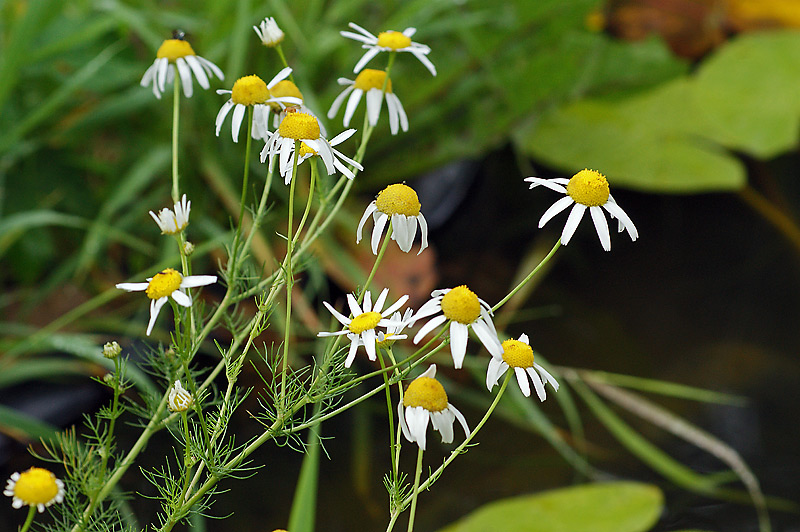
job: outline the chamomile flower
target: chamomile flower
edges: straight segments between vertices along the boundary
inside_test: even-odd
[[[184,193],[180,202],[174,204],[174,211],[168,208],[164,208],[156,214],[156,213],[150,210],[149,213],[161,230],[162,234],[168,234],[173,235],[181,232],[188,225],[191,206],[191,202],[187,201],[187,197]]]
[[[399,32],[391,30],[379,33],[377,37],[365,29],[351,22],[349,26],[358,32],[343,31],[339,32],[343,36],[364,43],[361,47],[368,50],[358,62],[352,72],[357,73],[372,59],[381,52],[408,52],[412,54],[435,76],[437,72],[435,67],[427,57],[431,50],[428,46],[411,41],[411,37],[416,33],[416,29],[412,27],[406,28],[403,32]]]
[[[335,168],[349,179],[354,179],[355,175],[351,169],[345,164],[348,164],[359,171],[363,170],[363,166],[356,161],[348,157],[333,147],[338,145],[350,138],[357,131],[354,129],[348,129],[335,137],[329,141],[333,155],[333,163]],[[285,165],[280,167],[279,171],[287,185],[291,182],[293,165],[294,165],[294,143],[292,143]],[[297,164],[299,166],[302,162],[311,157],[319,154],[305,143],[301,143]],[[269,155],[279,154],[279,152],[269,153],[266,149],[261,152],[261,162],[264,163]]]
[[[364,94],[366,94],[366,104],[368,121],[374,127],[378,121],[384,97],[385,97],[389,114],[390,129],[392,134],[397,134],[399,126],[404,132],[408,130],[408,119],[404,109],[398,97],[393,93],[391,80],[386,78],[386,72],[382,70],[364,69],[358,75],[354,81],[344,78],[337,79],[339,84],[347,87],[334,101],[327,115],[330,120],[336,115],[341,105],[348,96],[343,122],[344,126],[348,127],[356,109]]]
[[[145,291],[147,296],[150,300],[150,318],[146,332],[149,337],[161,309],[170,297],[178,304],[185,307],[191,307],[192,300],[185,290],[191,288],[208,285],[216,282],[218,277],[211,275],[197,275],[184,277],[178,271],[168,268],[147,279],[147,283],[116,283],[116,288],[128,291]]]
[[[16,510],[24,505],[36,507],[40,513],[44,512],[45,507],[62,502],[65,496],[64,483],[48,470],[43,468],[33,467],[21,473],[17,472],[13,473],[7,482],[3,494],[13,498],[12,505]]]
[[[214,76],[223,81],[224,77],[222,72],[215,64],[200,56],[196,55],[190,44],[182,38],[166,39],[159,48],[154,62],[146,71],[140,83],[144,87],[151,85],[154,95],[160,99],[163,92],[165,92],[166,84],[174,81],[176,67],[180,77],[184,93],[187,98],[193,95],[192,74],[196,79],[199,85],[206,90],[210,88],[209,77]]]
[[[368,218],[372,215],[374,222],[374,226],[371,238],[372,252],[377,255],[379,243],[387,222],[391,221],[392,232],[391,237],[398,245],[403,252],[409,252],[415,238],[418,224],[421,231],[421,243],[418,255],[428,246],[427,236],[428,230],[426,221],[420,210],[421,206],[416,192],[410,187],[404,184],[392,184],[379,193],[375,200],[368,205],[358,225],[356,243],[360,242],[362,238],[362,230]]]
[[[386,332],[379,331],[377,337],[377,347],[382,348],[390,348],[395,341],[408,338],[406,334],[401,333],[411,322],[412,317],[414,313],[413,309],[408,308],[402,316],[397,311],[392,315],[390,319],[393,323],[386,327]]]
[[[193,404],[193,399],[190,393],[182,385],[180,380],[176,380],[173,385],[169,393],[168,400],[168,407],[171,412],[184,412],[190,408]]]
[[[217,90],[217,94],[230,94],[231,98],[220,108],[215,123],[217,137],[228,113],[233,109],[232,124],[232,137],[234,142],[238,142],[239,132],[248,106],[253,106],[253,126],[251,132],[252,138],[263,138],[269,133],[266,128],[271,108],[269,104],[274,104],[280,107],[303,103],[300,99],[293,97],[274,97],[271,93],[271,88],[290,75],[292,70],[289,66],[279,72],[269,83],[265,83],[259,76],[251,75],[238,79],[231,90]]]
[[[463,285],[452,289],[444,289],[432,291],[432,299],[426,302],[417,312],[412,319],[412,324],[418,320],[441,313],[431,319],[421,328],[413,339],[413,343],[417,344],[423,337],[447,321],[450,321],[449,329],[451,350],[455,368],[461,368],[465,357],[468,338],[468,331],[470,326],[487,350],[494,356],[502,357],[502,348],[491,318],[492,312],[490,306],[467,287]]]
[[[318,120],[311,114],[294,111],[286,113],[277,130],[270,134],[261,153],[261,160],[265,161],[268,156],[271,169],[274,155],[279,155],[279,168],[284,169],[287,165],[293,150],[296,141],[300,141],[321,158],[325,166],[328,175],[335,173],[337,168],[334,162],[336,158],[330,144],[322,134]]]
[[[633,242],[638,238],[638,231],[629,217],[617,204],[610,194],[608,181],[604,175],[594,170],[584,169],[576,174],[570,179],[563,178],[545,179],[534,177],[529,177],[524,180],[531,183],[530,188],[541,185],[566,195],[554,203],[542,216],[538,225],[540,229],[553,217],[572,205],[572,209],[562,232],[561,243],[567,245],[588,207],[596,230],[604,250],[610,251],[611,247],[610,233],[603,209],[618,220],[618,232],[626,229]]]
[[[398,414],[403,434],[408,441],[417,443],[423,451],[426,447],[426,434],[429,420],[435,430],[440,432],[443,443],[452,443],[454,435],[453,426],[456,418],[468,436],[469,429],[465,418],[461,412],[448,402],[448,397],[442,385],[435,379],[436,365],[431,365],[426,371],[410,383],[398,405]]]
[[[500,377],[511,367],[514,371],[520,389],[525,396],[529,397],[531,392],[528,380],[532,381],[538,397],[542,401],[546,400],[545,384],[550,383],[554,390],[558,392],[559,384],[555,378],[540,365],[534,362],[534,353],[526,334],[521,334],[518,340],[509,339],[502,343],[503,352],[501,357],[492,356],[488,365],[486,381],[487,387],[490,391],[497,384]]]
[[[363,309],[352,294],[347,294],[347,300],[353,319],[349,318],[338,312],[328,302],[322,302],[339,322],[346,326],[346,330],[331,332],[319,332],[318,337],[325,337],[343,335],[347,335],[351,342],[349,352],[344,366],[349,368],[355,357],[358,346],[363,344],[370,360],[376,360],[376,342],[377,334],[376,327],[386,327],[398,324],[386,318],[400,308],[409,299],[408,295],[403,296],[387,309],[382,310],[388,295],[388,288],[385,288],[379,295],[373,307],[371,300],[371,295],[369,291],[364,293]]]
[[[284,38],[284,33],[280,28],[273,17],[267,17],[261,22],[259,26],[252,26],[264,46],[270,47],[274,47],[280,44]]]

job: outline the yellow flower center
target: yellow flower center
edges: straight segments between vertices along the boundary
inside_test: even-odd
[[[270,95],[273,97],[294,97],[303,100],[303,97],[297,86],[291,80],[282,80],[275,84],[269,91]],[[281,109],[281,105],[277,103],[273,102],[269,104],[274,113],[280,113]]]
[[[441,301],[441,307],[444,315],[449,319],[464,324],[470,324],[476,320],[480,315],[481,306],[477,295],[466,286],[463,285],[452,289],[444,295]]]
[[[405,48],[411,46],[411,38],[400,32],[390,30],[385,32],[381,32],[378,36],[377,46],[389,48],[396,50]]]
[[[418,199],[416,192],[410,187],[404,184],[392,184],[379,193],[376,199],[376,206],[378,210],[388,215],[399,214],[407,216],[419,216],[421,205]]]
[[[308,155],[317,155],[317,153],[313,148],[309,147],[306,143],[302,142],[300,148],[299,153],[299,157],[302,157]]]
[[[146,290],[146,294],[149,298],[154,300],[169,296],[180,287],[182,280],[181,274],[174,269],[168,268],[154,275]]]
[[[170,62],[174,62],[179,58],[192,55],[196,55],[190,44],[186,41],[181,39],[168,39],[163,42],[156,54],[157,58],[167,58]]]
[[[374,329],[382,318],[381,314],[377,312],[368,312],[360,314],[353,319],[348,328],[352,333],[359,334],[370,329]]]
[[[250,75],[238,79],[233,86],[231,98],[234,103],[249,106],[265,102],[270,96],[270,92],[265,82],[259,77],[255,75]]]
[[[608,181],[604,175],[596,171],[585,169],[572,176],[566,187],[567,193],[575,202],[589,207],[604,205],[607,201],[610,194]]]
[[[395,337],[398,335],[391,334],[387,334],[379,333],[376,342],[376,347],[380,349],[388,349],[393,345],[396,340]]]
[[[502,359],[511,367],[515,367],[528,368],[533,366],[534,360],[534,354],[531,346],[521,341],[510,339],[502,342],[503,354]]]
[[[356,89],[360,89],[366,92],[372,89],[382,90],[385,82],[386,84],[386,93],[392,93],[392,87],[391,80],[386,78],[386,72],[382,70],[370,69],[363,69],[358,75],[355,80],[354,85]]]
[[[317,120],[314,116],[308,114],[296,112],[286,114],[279,127],[279,134],[284,138],[299,140],[306,139],[315,140],[320,137],[320,129]]]
[[[42,468],[33,467],[28,470],[20,474],[19,478],[16,482],[13,489],[14,496],[20,499],[25,503],[31,506],[39,504],[45,504],[53,500],[57,496],[59,489],[56,483],[56,478],[54,474],[47,470]]]
[[[448,400],[447,395],[443,387],[436,379],[428,377],[419,377],[410,383],[404,394],[403,400],[403,404],[408,407],[422,407],[431,412],[438,412],[446,409],[448,405]]]

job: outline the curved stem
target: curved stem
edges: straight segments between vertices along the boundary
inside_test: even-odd
[[[19,532],[27,532],[33,520],[36,513],[36,505],[30,505],[28,514],[26,520],[22,526]]]
[[[560,237],[559,239],[548,254],[541,261],[516,287],[491,309],[493,313],[496,311],[512,297],[544,267],[554,255],[561,245]]]
[[[173,120],[172,143],[172,198],[174,203],[179,203],[179,192],[178,156],[179,125],[180,107],[180,76],[175,75],[174,79],[173,96]]]

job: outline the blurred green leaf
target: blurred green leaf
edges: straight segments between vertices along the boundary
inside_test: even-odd
[[[0,404],[0,432],[4,433],[19,441],[26,441],[43,439],[48,440],[53,438],[58,431],[56,427]]]
[[[537,494],[505,499],[487,504],[439,532],[480,532],[499,530],[506,532],[570,532],[581,531],[604,532],[644,532],[657,522],[663,503],[663,495],[656,486],[630,482],[591,484],[549,491]]]

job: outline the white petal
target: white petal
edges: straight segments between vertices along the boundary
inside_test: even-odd
[[[515,367],[514,372],[520,389],[525,397],[530,397],[530,386],[528,380],[528,376],[524,368],[519,367]]]
[[[586,210],[586,206],[578,203],[575,203],[569,215],[561,236],[561,243],[566,246],[571,238],[574,234]]]
[[[368,62],[382,51],[378,48],[370,48],[362,57],[358,62],[354,68],[352,72],[356,73],[360,72]]]
[[[327,114],[327,118],[331,119],[337,114],[340,107],[346,97],[349,93],[353,91],[353,85],[350,85],[337,96],[331,106]]]
[[[391,315],[401,308],[406,302],[409,298],[408,294],[401,297],[395,303],[381,313],[383,316],[387,316]]]
[[[212,275],[195,275],[191,276],[183,277],[179,288],[191,288],[196,287],[203,286],[215,283],[217,281],[217,277]]]
[[[358,335],[353,335],[350,346],[348,355],[345,362],[345,367],[349,368],[354,360],[357,351],[358,343]]]
[[[204,89],[208,90],[210,86],[207,74],[198,60],[196,56],[185,56],[184,59],[191,69],[200,86]]]
[[[547,209],[540,219],[537,227],[542,228],[548,221],[574,203],[574,201],[570,196],[566,196],[556,201],[551,207]]]
[[[163,297],[156,300],[151,300],[150,309],[150,318],[146,332],[146,335],[149,336],[153,328],[155,322],[158,316],[161,309],[167,301],[167,297]]]
[[[119,283],[114,286],[119,289],[125,290],[129,292],[134,291],[143,291],[147,289],[150,283]]]
[[[363,94],[363,90],[359,89],[355,89],[351,94],[348,100],[345,111],[343,123],[344,127],[348,127],[356,109],[360,101]]]
[[[554,180],[538,178],[539,177],[528,177],[523,180],[531,183],[530,189],[534,188],[539,185],[545,186],[545,187],[560,193],[566,194],[566,188],[563,186],[554,182]]]
[[[356,242],[357,244],[361,241],[362,237],[362,230],[365,223],[372,213],[376,211],[377,207],[374,201],[369,204],[364,213],[358,225],[357,229]]]
[[[350,324],[352,320],[340,313],[333,307],[327,302],[323,301],[323,304],[339,322],[346,326]]]
[[[479,319],[472,324],[472,328],[482,343],[490,353],[494,356],[502,358],[503,350],[502,346],[494,331],[493,327],[488,327],[486,320]]]
[[[233,112],[232,119],[232,138],[235,143],[238,143],[238,138],[241,126],[244,116],[247,107],[241,104],[236,104]]]
[[[192,303],[191,297],[187,294],[180,290],[176,290],[172,292],[171,296],[175,302],[182,306],[186,307],[190,307]]]
[[[328,143],[332,146],[336,146],[349,139],[352,135],[356,133],[356,129],[351,128],[344,131],[332,138]]]
[[[609,213],[619,220],[619,221],[625,228],[628,232],[632,240],[635,241],[638,237],[638,232],[630,217],[614,202],[607,202],[603,206]]]
[[[502,360],[492,356],[489,362],[486,379],[487,388],[490,392],[497,383],[501,375],[503,375],[508,368],[508,365]]]
[[[374,361],[376,360],[376,334],[374,329],[369,329],[361,333],[364,344],[369,360]]]
[[[189,99],[193,93],[193,86],[192,82],[191,71],[184,58],[177,58],[175,62],[183,87],[184,95]]]
[[[227,100],[220,109],[217,116],[215,121],[216,131],[216,136],[219,136],[220,131],[225,118],[229,112],[235,105],[232,100]]]
[[[453,359],[455,369],[461,369],[465,355],[468,338],[468,326],[456,321],[451,321],[449,330],[450,332],[451,352]]]
[[[402,400],[398,404],[398,416],[402,430],[404,436],[408,441],[413,442],[413,440],[406,422],[403,405]]]
[[[549,382],[556,392],[559,388],[559,384],[555,378],[546,370],[540,365],[534,362],[534,367],[539,373],[547,384]]]
[[[269,83],[267,83],[267,88],[269,89],[273,88],[275,84],[289,77],[292,72],[291,68],[287,66],[280,71],[271,79]]]
[[[377,89],[369,89],[366,94],[366,101],[368,120],[373,127],[377,124],[379,118],[383,100],[383,94],[381,90]]]
[[[436,412],[431,412],[431,421],[434,428],[440,432],[443,443],[452,443],[454,435],[453,426],[454,416],[447,410]]]
[[[359,305],[355,297],[349,292],[346,297],[349,309],[354,318],[360,315],[367,310],[362,311],[362,309]]]
[[[427,322],[418,332],[413,339],[413,343],[416,344],[425,336],[430,332],[435,329],[442,324],[448,320],[444,315],[438,315]]]
[[[468,436],[470,432],[465,416],[454,406],[452,404],[448,404],[448,409],[455,417],[461,425],[465,433],[465,436]]]
[[[434,76],[438,75],[436,69],[432,62],[427,58],[427,55],[420,50],[413,47],[407,50],[414,55],[430,72]]]
[[[530,377],[533,383],[537,393],[537,395],[541,402],[545,401],[546,397],[546,392],[543,384],[540,377],[535,370],[531,367],[532,368],[526,368],[526,372]]]
[[[602,246],[605,251],[611,251],[611,246],[610,235],[608,225],[603,210],[598,206],[591,206],[589,210]]]
[[[389,216],[384,215],[380,216],[375,224],[372,234],[371,241],[371,245],[373,254],[377,255],[378,250],[378,246],[384,229],[386,225],[389,220]]]
[[[428,228],[426,220],[421,212],[417,217],[417,221],[419,224],[421,231],[421,243],[420,248],[417,255],[421,254],[424,249],[428,247]]]

